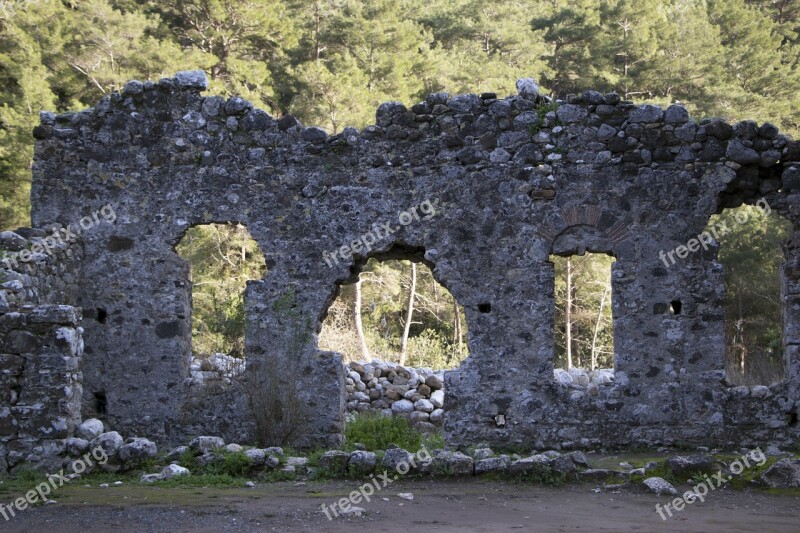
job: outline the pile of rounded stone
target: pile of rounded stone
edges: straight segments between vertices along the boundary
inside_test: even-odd
[[[118,472],[127,470],[135,467],[144,461],[155,458],[157,454],[157,447],[155,443],[145,438],[134,437],[125,439],[116,431],[107,431],[102,421],[95,419],[87,419],[78,426],[74,436],[65,440],[65,450],[70,457],[84,459],[80,461],[76,459],[70,462],[69,466],[74,469],[76,465],[81,464],[86,467],[84,471],[75,473],[89,473],[97,468],[109,472]]]
[[[188,445],[175,447],[165,457],[171,464],[164,468],[160,473],[143,475],[140,482],[147,483],[167,479],[176,475],[189,475],[189,470],[179,465],[179,461],[187,454],[191,454],[195,463],[201,467],[225,461],[226,455],[242,453],[250,462],[246,474],[267,470],[279,470],[284,473],[306,475],[312,473],[314,469],[309,466],[309,459],[305,457],[288,456],[284,457],[284,450],[280,447],[261,448],[244,446],[234,443],[226,443],[221,437],[213,436],[198,436],[190,441]]]
[[[191,375],[190,380],[192,385],[201,385],[207,382],[216,381],[222,381],[226,383],[230,383],[231,379],[243,373],[246,365],[245,360],[221,353],[214,353],[207,357],[200,357],[193,355],[190,361],[190,367]]]
[[[389,416],[395,415],[407,417],[412,426],[425,431],[434,431],[442,422],[444,414],[443,407],[444,400],[443,375],[428,368],[412,368],[375,359],[371,362],[353,362],[345,365],[346,379],[347,407],[348,413],[372,411],[377,411]]]
[[[554,369],[554,377],[557,383],[577,389],[586,389],[593,385],[597,386],[613,384],[616,378],[614,369],[604,369],[588,370],[580,368],[571,368],[567,370],[558,368]]]
[[[284,453],[282,448],[278,447],[265,448],[245,447],[235,443],[226,444],[222,437],[212,436],[198,436],[190,441],[188,445],[175,447],[166,456],[166,460],[172,462],[159,473],[142,475],[141,482],[146,483],[168,479],[177,475],[186,475],[190,474],[189,470],[178,464],[181,458],[188,454],[194,455],[194,462],[202,467],[218,462],[224,461],[225,454],[242,453],[250,460],[250,470],[276,469],[280,464]]]

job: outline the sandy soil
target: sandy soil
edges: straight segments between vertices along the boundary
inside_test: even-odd
[[[472,479],[468,480],[399,481],[376,493],[371,502],[358,504],[366,511],[362,517],[335,518],[329,521],[321,509],[322,504],[333,504],[361,484],[355,481],[276,483],[238,489],[196,488],[167,489],[129,484],[109,488],[69,486],[56,503],[25,510],[7,522],[0,521],[0,531],[62,533],[119,531],[123,532],[240,531],[334,531],[367,532],[423,531],[460,532],[532,531],[541,532],[647,532],[672,531],[697,532],[800,532],[799,496],[721,489],[710,495],[704,503],[696,502],[664,522],[656,512],[655,503],[667,503],[670,498],[635,492],[594,492],[589,484],[550,487]],[[406,501],[396,495],[405,492],[413,493],[414,501]]]

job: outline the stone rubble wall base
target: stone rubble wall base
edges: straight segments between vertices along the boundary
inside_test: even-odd
[[[0,471],[12,471],[22,463],[38,468],[58,470],[62,464],[66,439],[73,436],[76,428],[81,422],[82,374],[83,343],[80,308],[63,305],[20,306],[19,310],[0,315],[0,389],[4,393],[0,398]]]

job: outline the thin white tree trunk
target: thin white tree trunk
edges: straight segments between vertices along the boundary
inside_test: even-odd
[[[594,329],[591,350],[591,370],[595,370],[597,365],[597,342],[602,315],[605,302],[609,288],[608,286],[604,286],[600,304]]]
[[[359,279],[355,284],[354,315],[354,320],[358,338],[360,343],[362,360],[370,361],[371,359],[364,332],[361,314],[361,280]]]
[[[457,358],[460,358],[462,355],[462,341],[461,320],[459,306],[455,298],[453,297],[454,326],[454,340],[453,344]]]
[[[413,317],[414,303],[417,278],[416,264],[411,261],[411,277],[407,307],[407,312],[401,344],[400,365],[405,365],[407,353],[407,347],[409,332]]]
[[[565,317],[565,338],[566,360],[566,368],[568,369],[572,368],[572,310],[573,305],[572,268],[571,258],[568,257],[566,263],[566,294]]]

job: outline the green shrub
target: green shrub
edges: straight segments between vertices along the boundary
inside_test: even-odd
[[[314,467],[319,466],[320,459],[327,450],[323,449],[316,449],[305,453],[305,456],[308,460],[308,465]]]
[[[422,439],[422,446],[430,451],[440,449],[444,449],[446,444],[443,435],[438,432],[434,433],[425,434]]]
[[[232,477],[243,477],[248,473],[252,466],[252,460],[242,452],[222,452],[217,454],[217,460],[207,465],[203,470],[205,474],[222,475],[228,475]]]
[[[385,450],[389,444],[395,444],[411,452],[419,450],[423,441],[423,433],[410,427],[407,420],[402,417],[388,417],[373,413],[360,413],[353,420],[347,423],[345,430],[345,446],[349,449],[353,449],[356,443],[361,443],[369,450]]]
[[[188,469],[192,472],[195,472],[199,468],[196,460],[196,456],[193,450],[187,448],[178,458],[178,464]]]

